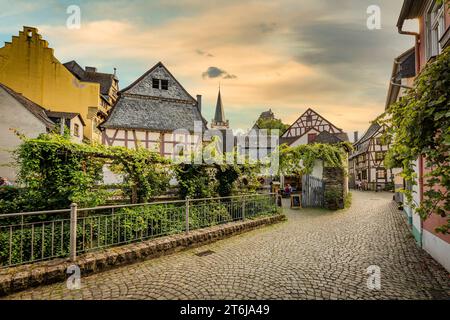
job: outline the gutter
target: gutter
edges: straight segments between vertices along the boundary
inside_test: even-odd
[[[403,28],[403,23],[398,26],[398,33],[404,35],[414,36],[415,38],[415,50],[416,70],[416,75],[419,74],[420,70],[420,53],[419,49],[420,41],[420,34],[416,32],[404,31]]]

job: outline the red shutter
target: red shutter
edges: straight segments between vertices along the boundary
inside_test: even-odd
[[[308,135],[308,143],[310,143],[314,142],[314,141],[316,138],[317,134],[315,133],[311,133],[309,134]]]

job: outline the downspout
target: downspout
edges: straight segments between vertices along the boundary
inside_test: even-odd
[[[406,35],[415,36],[415,50],[416,70],[416,75],[419,74],[420,70],[420,47],[419,49],[420,41],[420,34],[416,32],[414,32],[406,31],[402,30],[403,26],[403,24],[399,26],[398,27],[398,32],[399,34]]]

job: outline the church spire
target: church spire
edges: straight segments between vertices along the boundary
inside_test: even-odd
[[[220,87],[220,84],[219,86],[219,90],[216,105],[215,114],[214,118],[211,123],[211,128],[223,129],[227,129],[229,128],[229,124],[228,120],[225,120],[224,110],[222,102]]]

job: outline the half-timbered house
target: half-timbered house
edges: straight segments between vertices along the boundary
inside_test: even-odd
[[[341,141],[348,141],[347,133],[343,132],[343,130],[337,127],[313,110],[309,108],[283,133],[279,143],[286,143],[291,146],[313,143],[318,135],[322,132],[326,131],[333,135]]]
[[[317,143],[325,143],[334,144],[346,141],[348,141],[348,135],[339,128],[310,108],[308,108],[282,135],[280,139],[280,144],[286,144],[292,147],[308,144]],[[298,192],[309,188],[309,182],[301,177],[296,175],[294,176],[287,176],[281,177],[281,181],[282,185],[289,184]],[[310,176],[316,179],[322,180],[324,177],[324,164],[322,160],[317,160],[311,173]],[[342,185],[345,194],[347,190],[347,181],[345,178]]]
[[[391,169],[387,170],[384,165],[384,161],[386,153],[389,149],[389,145],[385,144],[382,138],[384,131],[383,127],[376,123],[372,123],[362,137],[354,143],[354,150],[349,158],[349,167],[350,183],[352,187],[356,187],[356,181],[360,181],[362,189],[371,190],[384,190],[392,187],[393,179],[395,173],[395,169]]]
[[[141,146],[158,152],[164,156],[171,157],[182,154],[186,155],[202,143],[202,133],[206,128],[206,122],[201,113],[201,98],[199,94],[195,100],[182,86],[164,65],[159,62],[129,86],[120,91],[118,99],[106,121],[101,126],[103,144],[111,146],[124,146],[128,148],[134,148]]]

